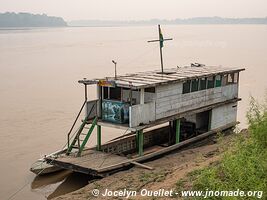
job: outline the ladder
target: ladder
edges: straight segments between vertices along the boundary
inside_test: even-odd
[[[68,135],[68,145],[69,143],[68,148],[66,154],[69,155],[71,154],[73,149],[76,149],[75,154],[77,155],[75,156],[80,156],[85,147],[85,146],[89,139],[94,129],[97,124],[97,116],[95,117],[91,123],[91,126],[88,124],[87,123],[90,115],[92,111],[94,106],[91,109],[91,110],[87,116],[85,118],[79,128],[74,138],[70,144],[70,140]],[[86,131],[87,130],[89,131]]]

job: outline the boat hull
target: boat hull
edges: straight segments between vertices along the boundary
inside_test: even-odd
[[[52,165],[48,164],[43,160],[39,160],[36,162],[31,166],[30,171],[36,174],[37,175],[43,175],[55,172],[62,170],[63,170],[62,168]]]

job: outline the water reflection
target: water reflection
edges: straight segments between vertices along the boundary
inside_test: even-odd
[[[31,185],[31,189],[35,192],[40,194],[44,196],[48,199],[52,199],[61,195],[63,195],[72,192],[81,188],[85,186],[91,181],[97,178],[92,176],[79,173],[73,172],[66,170],[63,171],[57,172],[41,176],[36,176]]]

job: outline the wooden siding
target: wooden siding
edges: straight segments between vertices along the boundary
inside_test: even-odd
[[[233,84],[221,87],[213,88],[205,90],[184,94],[182,94],[182,83],[176,83],[169,85],[163,85],[156,88],[156,119],[159,119],[171,116],[189,110],[195,109],[217,103],[232,99],[238,97],[238,84]]]
[[[211,124],[211,129],[215,129],[225,125],[226,124],[236,122],[237,114],[237,103],[230,103],[232,104],[228,104],[212,109]]]
[[[96,100],[90,100],[92,101],[87,101],[86,106],[86,111],[85,115],[86,117],[89,113],[91,110],[91,112],[88,119],[94,119],[92,118],[96,117],[97,114],[100,113],[99,110],[98,102],[100,101]]]
[[[129,126],[131,127],[135,127],[140,125],[141,124],[147,124],[156,120],[155,111],[155,103],[154,101],[149,103],[144,104],[134,105],[129,108]]]

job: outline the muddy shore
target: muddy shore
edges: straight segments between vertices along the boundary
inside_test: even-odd
[[[142,189],[145,189],[150,191],[154,191],[162,189],[169,190],[176,190],[178,181],[183,178],[189,173],[193,171],[212,164],[220,159],[220,155],[224,150],[233,137],[233,133],[223,137],[225,139],[218,141],[218,136],[211,137],[188,147],[187,148],[162,157],[158,159],[144,163],[146,165],[153,168],[153,171],[135,166],[127,170],[121,171],[105,178],[94,180],[84,187],[74,192],[57,197],[55,200],[77,200],[100,199],[125,199],[125,197],[105,197],[101,195],[106,193],[106,189],[110,191],[120,191],[125,189],[129,191],[137,191],[137,196],[128,198],[131,199],[151,199],[151,197],[141,197],[139,194]],[[96,197],[91,193],[95,189],[99,190],[100,195]],[[171,199],[165,197],[163,199]]]

